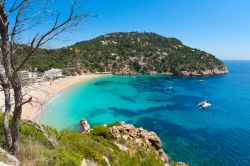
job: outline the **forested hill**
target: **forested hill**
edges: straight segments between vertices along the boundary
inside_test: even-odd
[[[100,36],[94,39],[88,41],[80,42],[68,47],[59,49],[40,49],[37,53],[29,62],[28,67],[36,68],[41,71],[42,71],[52,68],[63,68],[66,75],[67,74],[71,74],[85,72],[102,72],[106,71],[115,74],[126,74],[149,73],[156,73],[182,75],[206,75],[227,73],[227,69],[223,62],[212,55],[203,51],[186,46],[179,40],[175,38],[167,38],[154,33],[145,33],[132,32],[128,33],[112,33]]]

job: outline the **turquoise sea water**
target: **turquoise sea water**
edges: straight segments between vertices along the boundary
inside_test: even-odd
[[[204,77],[188,77],[154,76],[145,75],[137,76],[108,76],[90,81],[84,84],[79,84],[63,92],[44,107],[40,122],[60,129],[67,128],[78,130],[80,118],[86,118],[89,122],[91,126],[121,121],[132,123],[136,126],[155,131],[161,138],[164,144],[164,149],[172,159],[187,162],[192,166],[223,166],[230,165],[237,166],[250,165],[250,61],[225,61],[231,73],[227,75]],[[213,107],[203,111],[197,108],[197,104],[207,96]],[[168,92],[164,89],[171,84],[174,91]],[[199,82],[200,78],[205,81]]]

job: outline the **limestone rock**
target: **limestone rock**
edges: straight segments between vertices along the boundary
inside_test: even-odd
[[[115,143],[115,144],[120,150],[125,152],[129,150],[128,149],[127,147],[116,142]]]
[[[0,155],[6,158],[6,161],[9,161],[6,163],[0,162],[0,166],[2,165],[5,166],[10,166],[8,165],[13,166],[19,166],[20,164],[19,160],[14,156],[10,154],[6,151],[0,147]]]
[[[89,159],[83,159],[81,165],[82,166],[98,166],[98,163],[93,160]]]
[[[179,166],[189,166],[187,164],[182,162],[178,162]]]
[[[130,124],[120,123],[120,125],[109,128],[109,133],[115,137],[113,138],[122,138],[123,140],[130,141],[135,144],[146,149],[151,148],[155,149],[155,151],[157,155],[164,163],[168,163],[169,162],[168,158],[162,148],[162,144],[160,139],[155,132],[150,132],[142,128],[137,128]],[[120,144],[116,144],[120,150],[126,151],[129,149],[128,148]]]
[[[81,119],[80,124],[80,132],[83,133],[88,133],[90,130],[90,126],[88,122],[84,119]]]
[[[162,148],[162,144],[160,139],[159,138],[156,134],[157,133],[151,132],[149,132],[147,136],[147,139],[154,145],[156,149],[161,149]]]
[[[12,166],[3,162],[0,162],[0,166]]]
[[[106,156],[102,156],[105,161],[106,161],[107,165],[107,166],[111,166],[110,165],[108,158]]]
[[[202,70],[196,71],[180,71],[179,73],[175,73],[176,75],[187,76],[203,76],[214,75],[225,74],[229,73],[228,69],[225,67],[222,69],[217,69],[219,68],[215,69],[207,70],[200,71]]]

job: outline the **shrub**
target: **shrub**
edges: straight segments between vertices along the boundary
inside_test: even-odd
[[[160,160],[159,160],[154,152],[150,151],[147,152],[147,151],[141,149],[139,149],[134,152],[135,153],[120,153],[118,156],[118,160],[112,164],[115,166],[126,166],[130,165],[137,166],[162,166],[165,164]]]
[[[37,165],[40,166],[79,166],[81,162],[81,160],[80,160],[70,153],[70,150],[63,150],[56,149],[58,150],[45,150],[42,154],[37,160]]]
[[[125,166],[129,165],[138,166],[152,166],[150,165],[159,166],[164,164],[161,161],[157,159],[156,154],[153,152],[141,149],[137,150],[133,150],[130,152],[123,152],[115,145],[114,141],[110,136],[108,132],[108,127],[102,126],[98,126],[93,129],[90,134],[84,134],[68,130],[63,130],[59,132],[55,129],[48,127],[44,126],[44,128],[47,132],[50,137],[56,138],[60,142],[56,147],[52,147],[42,133],[36,129],[33,125],[28,123],[22,122],[20,131],[21,141],[21,152],[18,157],[22,164],[22,165],[29,166],[37,165],[38,166],[77,166],[81,164],[83,158],[93,160],[99,165],[106,166],[107,164],[103,156],[107,157],[111,165],[118,166]],[[0,129],[0,140],[1,146],[5,144],[3,133],[3,127],[1,124]],[[0,114],[0,120],[4,120],[1,112]],[[3,156],[0,156],[0,161],[5,161],[2,160]],[[115,125],[119,125],[118,123]],[[136,149],[137,147],[133,147]]]
[[[102,157],[99,153],[93,150],[93,142],[89,137],[82,135],[84,134],[73,132],[67,134],[62,136],[60,141],[59,148],[67,150],[70,149],[76,154],[75,157],[82,158],[83,157],[87,159],[94,159],[96,162],[101,163],[106,163]]]
[[[96,126],[92,129],[94,130],[91,130],[90,134],[94,136],[100,136],[104,138],[110,138],[110,134],[108,132],[108,127],[102,126]]]

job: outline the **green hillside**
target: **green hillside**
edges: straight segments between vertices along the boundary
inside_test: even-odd
[[[132,32],[128,33],[112,33],[100,36],[94,39],[88,41],[80,42],[68,47],[59,49],[40,49],[37,53],[29,62],[27,67],[38,68],[39,71],[43,71],[52,68],[63,68],[66,75],[67,74],[73,74],[85,72],[102,72],[106,71],[115,74],[126,74],[149,73],[157,73],[181,75],[206,75],[227,73],[227,69],[223,62],[212,55],[203,51],[186,46],[179,40],[175,38],[167,38],[154,33],[145,33]]]

